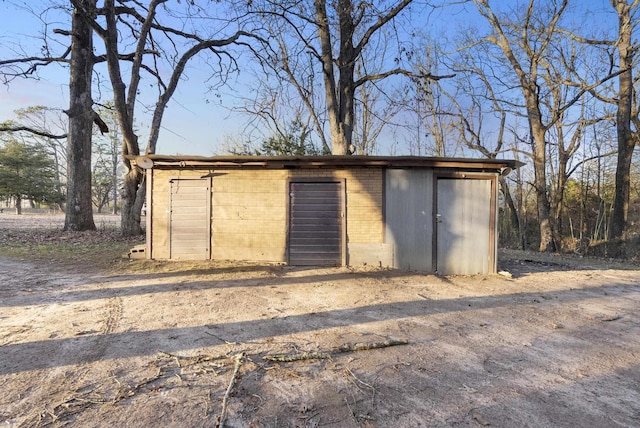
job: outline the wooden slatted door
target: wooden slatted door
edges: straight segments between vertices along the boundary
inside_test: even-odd
[[[191,260],[210,259],[211,202],[210,179],[171,179],[169,235],[170,258]]]
[[[342,186],[340,182],[291,182],[289,192],[289,264],[300,266],[342,266],[343,205]]]

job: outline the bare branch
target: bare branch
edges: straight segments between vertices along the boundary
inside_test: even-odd
[[[358,87],[367,82],[380,80],[393,75],[402,75],[414,78],[426,79],[428,80],[437,81],[443,79],[451,78],[455,77],[455,74],[441,75],[434,75],[430,73],[418,73],[403,69],[399,68],[385,72],[373,75],[367,75],[363,77],[355,82],[355,86]]]
[[[403,0],[397,5],[389,11],[386,15],[380,16],[376,22],[366,30],[362,38],[359,43],[355,47],[355,54],[358,55],[369,42],[374,33],[377,31],[388,22],[394,18],[413,1],[411,0]]]
[[[67,138],[67,134],[53,134],[47,131],[22,125],[16,124],[11,123],[13,122],[6,122],[4,123],[0,123],[0,132],[26,132],[35,135],[39,136],[58,140]]]
[[[72,50],[69,46],[64,53],[57,57],[42,57],[34,56],[10,59],[4,60],[0,60],[0,68],[11,69],[0,73],[5,84],[17,77],[21,77],[25,78],[32,77],[40,67],[44,67],[54,63],[61,63],[68,64],[70,61],[69,55]],[[21,68],[22,65],[27,65],[26,69]],[[15,71],[10,70],[15,68]]]
[[[608,81],[624,73],[629,70],[619,70],[619,71],[609,75],[592,84],[582,88],[577,94],[562,107],[554,111],[553,119],[547,124],[546,129],[550,129],[554,125],[566,111],[578,102],[586,92],[593,93],[594,89]]]

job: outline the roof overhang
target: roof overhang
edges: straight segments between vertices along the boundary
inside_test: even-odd
[[[142,156],[131,156],[133,163],[143,169],[156,168],[165,169],[180,168],[195,169],[199,168],[232,169],[240,168],[265,169],[290,169],[329,168],[334,169],[359,167],[364,168],[378,167],[389,168],[449,168],[467,170],[475,170],[494,171],[502,173],[524,166],[520,161],[501,159],[482,159],[406,156],[261,156],[217,156],[213,157],[193,156],[173,156],[157,154]]]

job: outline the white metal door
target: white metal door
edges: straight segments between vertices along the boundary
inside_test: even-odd
[[[493,247],[491,243],[493,229],[491,204],[493,203],[491,179],[443,178],[438,178],[437,182],[436,221],[436,269],[439,274],[476,274],[489,273]]]

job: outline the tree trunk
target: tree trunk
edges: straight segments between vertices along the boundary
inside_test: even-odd
[[[332,155],[345,155],[350,153],[353,129],[355,84],[354,79],[356,57],[352,39],[355,26],[351,17],[352,5],[350,0],[340,0],[337,5],[339,17],[340,35],[337,65],[339,72],[337,85],[335,80],[333,50],[330,27],[326,7],[326,1],[316,0],[315,5],[321,49],[321,58],[331,136]]]
[[[349,63],[340,67],[339,86],[339,103],[340,107],[338,117],[339,121],[338,126],[340,132],[338,141],[332,141],[332,152],[336,155],[347,155],[352,153],[352,145],[354,122],[354,104],[355,92],[354,73],[355,71],[352,60],[350,58]]]
[[[22,214],[22,199],[20,195],[17,195],[15,201],[15,208],[17,216]]]
[[[534,160],[534,167],[535,177],[534,181],[536,194],[536,203],[539,225],[539,232],[540,240],[539,251],[543,252],[556,250],[556,246],[553,237],[553,232],[551,223],[550,208],[547,189],[545,168],[544,164],[545,160],[537,157]]]
[[[141,175],[134,166],[124,177],[123,192],[121,199],[122,204],[121,209],[121,229],[124,236],[135,236],[142,234],[142,229],[140,224],[141,218],[141,209],[144,202],[144,192],[145,194],[144,184],[141,179]]]
[[[627,226],[627,222],[630,194],[630,173],[632,157],[635,144],[634,139],[630,131],[626,129],[620,131],[621,126],[618,124],[618,151],[615,184],[615,192],[613,204],[613,210],[611,218],[610,238],[624,238]]]
[[[329,21],[326,8],[326,1],[322,0],[314,0],[321,50],[321,58],[323,73],[323,77],[331,137],[331,144],[332,154],[337,155],[346,153],[340,124],[339,111],[339,96],[336,90],[335,75],[334,70],[332,41]]]
[[[523,240],[521,238],[522,234],[519,216],[518,211],[513,200],[507,181],[504,177],[499,177],[499,184],[502,192],[505,199],[506,204],[509,209],[509,216],[511,225],[513,229],[513,232],[520,248],[518,249],[524,250],[523,244]]]
[[[546,164],[546,152],[545,129],[541,120],[541,114],[539,108],[539,101],[534,89],[529,88],[529,91],[523,90],[528,107],[528,118],[530,125],[531,135],[533,147],[532,153],[534,168],[534,184],[536,195],[536,205],[538,217],[540,242],[539,251],[543,252],[556,250],[551,221],[549,196],[547,189]]]
[[[550,204],[552,215],[552,224],[553,240],[555,241],[557,249],[561,250],[561,239],[563,235],[563,220],[562,215],[564,211],[564,195],[568,177],[567,174],[567,169],[569,158],[563,147],[563,134],[561,128],[558,131],[558,169],[556,173],[557,175],[555,179],[556,187],[550,200]]]
[[[354,6],[352,0],[338,0],[338,7],[340,44],[339,48],[338,65],[339,72],[338,81],[338,126],[340,130],[340,140],[336,142],[332,141],[334,154],[341,155],[351,154],[354,120],[355,81],[354,81],[356,61],[357,57],[353,42],[353,39],[356,28],[352,15]]]
[[[632,36],[633,26],[631,22],[630,6],[623,1],[613,2],[619,18],[619,38],[617,43],[619,54],[619,64],[620,70],[625,70],[619,77],[619,92],[616,120],[618,147],[618,151],[615,184],[615,193],[611,221],[610,238],[619,238],[624,237],[627,225],[627,220],[630,192],[630,172],[632,155],[635,144],[635,139],[631,127],[632,105],[633,91],[634,93],[632,68],[633,64],[634,50],[632,43]]]
[[[91,178],[92,112],[93,103],[91,93],[92,74],[94,62],[93,53],[92,28],[77,9],[73,11],[72,30],[73,37],[70,68],[70,106],[67,112],[69,118],[66,214],[64,230],[71,230],[80,231],[96,229],[93,217],[91,191]],[[96,6],[96,0],[83,0],[85,12],[95,10]]]
[[[114,103],[117,113],[119,125],[122,132],[122,156],[127,172],[124,178],[123,189],[121,196],[121,231],[124,236],[134,236],[143,233],[140,224],[140,211],[144,201],[136,198],[138,193],[142,175],[126,156],[136,156],[140,154],[138,140],[133,127],[133,115],[135,103],[135,89],[137,85],[132,83],[128,89],[134,92],[129,94],[129,101],[127,101],[126,86],[123,81],[118,54],[118,34],[114,0],[109,0],[104,3],[106,26],[106,32],[104,36],[108,70],[113,89]]]

